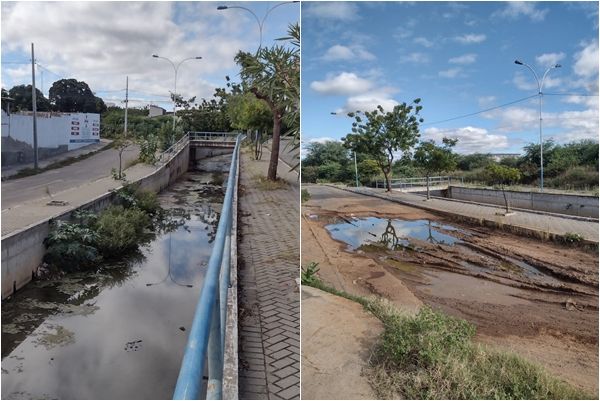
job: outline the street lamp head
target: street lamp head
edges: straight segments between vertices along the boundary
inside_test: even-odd
[[[198,57],[194,57],[194,59],[202,59],[202,57],[200,56],[196,56]]]
[[[330,112],[331,115],[337,115],[337,112]]]
[[[515,60],[514,63],[518,65],[523,65],[523,63],[521,61],[517,60]]]
[[[152,56],[153,58],[157,58],[160,57],[156,54],[153,54]]]
[[[561,64],[557,64],[553,67],[556,68],[560,68],[563,66]]]
[[[218,5],[217,10],[224,10],[228,9],[228,6],[219,6]]]

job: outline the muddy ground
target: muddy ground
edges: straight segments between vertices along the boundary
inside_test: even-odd
[[[563,379],[594,392],[598,393],[598,252],[563,246],[482,227],[458,224],[428,212],[414,208],[321,186],[310,186],[311,199],[302,207],[302,266],[318,261],[322,279],[337,288],[359,295],[374,294],[388,298],[401,308],[413,311],[426,304],[474,323],[477,327],[477,339],[481,342],[512,351],[539,363]],[[409,236],[417,232],[423,235]]]

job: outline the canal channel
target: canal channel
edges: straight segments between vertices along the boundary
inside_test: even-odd
[[[150,244],[140,248],[140,252],[124,260],[103,265],[93,272],[67,274],[57,279],[33,281],[9,299],[2,302],[2,399],[171,399],[205,272],[211,252],[224,195],[231,154],[207,159],[159,195],[161,206],[169,211],[175,224],[169,229],[157,231]]]

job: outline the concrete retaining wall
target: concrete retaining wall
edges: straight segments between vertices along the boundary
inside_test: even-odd
[[[113,203],[114,193],[110,192],[96,198],[85,204],[58,215],[50,219],[45,220],[3,237],[1,241],[2,249],[1,260],[2,300],[29,282],[35,274],[38,267],[42,262],[45,251],[43,240],[48,236],[51,220],[68,220],[76,210],[84,209],[99,212]],[[187,144],[183,149],[164,165],[149,175],[138,180],[141,189],[159,192],[173,183],[188,170],[189,160],[189,149]]]
[[[599,217],[599,198],[595,196],[574,195],[564,194],[509,191],[506,191],[506,195],[509,200],[511,207],[534,210],[578,216],[597,218]],[[483,189],[454,186],[450,186],[444,196],[453,199],[463,200],[504,206],[504,197],[501,190]]]

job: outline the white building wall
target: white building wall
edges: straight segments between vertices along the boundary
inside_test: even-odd
[[[100,115],[95,113],[59,113],[37,112],[38,147],[56,148],[62,145],[68,145],[68,149],[71,150],[86,146],[92,143],[99,142],[100,138]],[[2,137],[6,137],[10,136],[17,140],[25,142],[33,146],[33,118],[32,113],[14,114],[8,115],[2,110],[2,129],[1,133]]]

